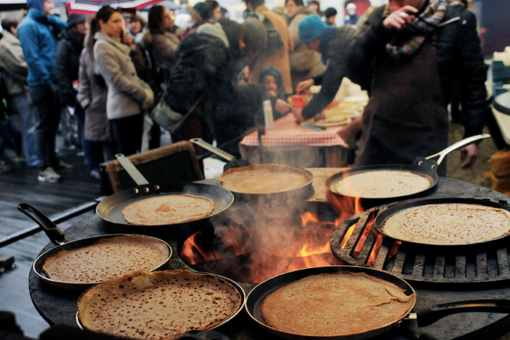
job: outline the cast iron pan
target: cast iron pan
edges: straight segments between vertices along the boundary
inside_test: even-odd
[[[295,168],[295,169],[306,172],[311,179],[310,181],[298,188],[287,191],[270,193],[259,194],[240,192],[232,191],[236,196],[236,198],[242,198],[251,199],[261,197],[261,196],[271,198],[274,196],[283,195],[289,195],[303,198],[313,196],[313,174],[307,170],[299,168]],[[214,153],[228,161],[228,162],[224,167],[224,172],[232,168],[239,168],[251,165],[247,160],[242,159],[238,160],[232,155],[206,142],[199,138],[190,139],[191,142],[198,145],[207,150]],[[264,164],[260,164],[260,166],[264,166]]]
[[[87,246],[92,244],[102,239],[105,239],[127,235],[125,234],[111,234],[81,239],[69,242],[65,238],[65,234],[46,216],[36,209],[29,205],[23,203],[18,206],[19,210],[30,218],[40,226],[49,238],[57,247],[51,249],[38,256],[32,266],[33,270],[40,279],[49,284],[60,288],[71,289],[85,289],[100,282],[85,284],[64,282],[48,278],[44,272],[42,266],[47,258],[54,255],[62,250],[70,250]],[[169,244],[157,238],[146,236],[145,237],[151,238],[165,245],[169,251],[169,255],[167,259],[155,268],[152,268],[151,271],[157,270],[164,267],[168,262],[172,255],[172,249]],[[133,234],[128,235],[137,236]]]
[[[108,197],[100,202],[96,208],[96,212],[100,217],[109,222],[122,225],[137,226],[126,221],[123,214],[123,209],[134,202],[161,195],[177,195],[188,194],[202,196],[211,199],[214,203],[214,209],[210,215],[204,217],[204,219],[215,215],[227,209],[234,202],[234,197],[231,192],[218,186],[196,183],[180,183],[150,184],[128,159],[121,155],[115,155],[124,168],[137,184],[137,187],[121,191]]]
[[[400,196],[393,196],[373,198],[374,197],[359,197],[365,200],[398,200],[411,197],[417,195],[433,188],[437,183],[439,178],[437,174],[437,169],[446,155],[452,151],[460,148],[479,140],[492,137],[487,134],[483,134],[470,137],[453,144],[440,152],[422,159],[418,159],[412,164],[383,164],[355,167],[340,172],[330,177],[326,182],[327,189],[334,194],[343,196],[347,195],[340,194],[336,189],[339,182],[353,175],[366,172],[387,170],[400,171],[409,171],[418,175],[425,177],[430,183],[429,187],[423,190],[417,191],[411,194]],[[437,162],[430,159],[439,156]]]
[[[510,206],[498,203],[493,201],[473,198],[431,198],[427,199],[418,199],[408,203],[397,204],[379,213],[374,222],[373,226],[379,233],[392,238],[396,238],[385,231],[383,225],[386,220],[392,216],[411,208],[419,207],[428,205],[439,204],[474,204],[501,209],[502,209],[510,212]],[[404,242],[422,245],[426,245],[444,247],[453,247],[477,245],[502,239],[508,236],[508,233],[497,238],[487,241],[475,242],[462,245],[463,244],[439,244],[415,242],[404,240]]]
[[[502,300],[484,300],[464,301],[442,304],[433,306],[415,313],[409,313],[389,324],[385,325],[378,329],[367,332],[342,336],[310,336],[278,330],[266,324],[262,316],[261,307],[264,300],[270,293],[286,285],[294,282],[311,275],[328,274],[343,272],[363,273],[392,283],[405,290],[406,295],[410,295],[415,292],[411,285],[404,280],[397,277],[386,272],[370,268],[350,266],[330,266],[326,267],[321,267],[309,268],[286,273],[269,279],[256,286],[248,295],[245,308],[250,317],[260,326],[269,332],[280,337],[291,339],[365,339],[375,337],[387,332],[400,325],[404,319],[412,320],[416,319],[420,327],[428,326],[446,316],[458,313],[467,312],[479,312],[510,313],[510,301]],[[414,304],[409,311],[414,308]]]
[[[242,300],[241,304],[235,314],[234,314],[229,318],[223,322],[210,328],[210,329],[214,329],[218,328],[222,326],[237,316],[241,311],[245,305],[247,298],[245,293],[242,287],[235,281],[229,278],[219,275],[206,272],[197,272],[195,273],[202,274],[206,274],[215,276],[226,281],[235,287],[236,290],[240,293]],[[83,330],[84,329],[79,319],[79,316],[77,311],[75,319],[77,324],[79,328]]]

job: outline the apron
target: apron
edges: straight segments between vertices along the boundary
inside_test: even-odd
[[[412,164],[417,157],[422,158],[433,154],[447,147],[448,137],[448,114],[444,97],[441,90],[436,61],[436,34],[427,40],[414,55],[404,60],[391,59],[385,52],[376,61],[375,72],[370,100],[363,114],[363,130],[355,166],[382,164]],[[446,176],[446,161],[438,169],[438,175]]]

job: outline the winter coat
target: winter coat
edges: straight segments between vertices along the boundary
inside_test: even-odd
[[[308,119],[322,112],[334,99],[343,79],[347,74],[348,68],[345,59],[346,53],[353,42],[358,32],[356,29],[349,26],[344,26],[336,28],[329,27],[325,29],[333,29],[329,40],[322,51],[321,49],[321,58],[327,61],[328,66],[324,72],[312,77],[316,85],[322,85],[320,92],[314,97],[302,111],[302,116]],[[321,45],[324,43],[321,37]]]
[[[8,31],[3,31],[4,36],[0,41],[0,67],[5,75],[5,80],[8,92],[11,95],[15,95],[23,92],[24,88],[27,84],[28,67],[23,54],[19,39]]]
[[[176,34],[166,31],[162,32],[153,33],[147,32],[144,36],[143,42],[145,46],[149,46],[154,58],[158,64],[158,66],[162,68],[167,76],[170,75],[175,63],[175,53],[180,42],[179,38]]]
[[[212,131],[219,145],[238,137],[254,125],[254,117],[262,115],[262,102],[264,98],[265,90],[264,85],[255,85],[233,86],[229,65],[231,58],[229,50],[220,38],[207,34],[192,33],[183,39],[176,53],[176,63],[172,75],[165,83],[167,90],[164,100],[175,111],[184,115],[203,94],[204,99],[192,114],[193,119],[203,122],[204,131],[202,137],[212,142]],[[227,151],[239,155],[237,143],[232,143]]]
[[[154,100],[154,94],[148,84],[143,81],[137,76],[135,67],[130,56],[130,48],[120,42],[120,39],[106,36],[99,32],[93,37],[97,40],[94,47],[94,58],[108,87],[107,112],[108,119],[114,119],[123,118],[141,113],[152,105]]]
[[[313,76],[318,74],[324,71],[326,67],[321,61],[321,57],[318,52],[308,49],[305,44],[301,44],[298,33],[299,22],[307,16],[316,12],[311,9],[306,7],[301,7],[289,20],[289,29],[294,45],[294,51],[290,55],[290,62],[292,85],[294,90],[300,82],[309,79]]]
[[[63,107],[68,105],[74,107],[76,104],[76,91],[73,86],[73,81],[78,80],[80,63],[79,63],[81,52],[83,48],[83,40],[80,40],[76,34],[71,28],[68,28],[60,34],[57,48],[55,73],[60,97]]]
[[[487,95],[485,85],[487,70],[484,60],[480,42],[476,27],[476,18],[474,14],[460,5],[448,6],[441,25],[437,29],[437,43],[436,50],[437,68],[440,79],[441,89],[447,104],[451,102],[454,84],[457,79],[460,85],[461,102],[463,113],[463,122],[466,137],[481,133],[485,123],[485,113],[488,107],[486,99]],[[369,77],[363,77],[373,63],[377,64],[378,54],[385,53],[385,46],[392,38],[393,33],[382,25],[384,5],[374,11],[370,18],[364,24],[370,26],[363,35],[359,36],[347,57],[350,73],[349,78],[366,88],[370,88]]]
[[[67,27],[67,23],[56,16],[47,16],[41,11],[35,8],[30,8],[26,17],[23,19],[18,27],[18,35],[28,67],[28,86],[48,85],[55,82],[55,60],[56,56],[57,42],[54,34],[57,34]]]
[[[91,141],[107,141],[111,140],[110,124],[106,113],[107,101],[107,88],[98,83],[98,70],[93,59],[91,54],[87,49],[83,49],[80,60],[79,79],[80,85],[77,98],[80,104],[85,110],[85,122],[84,135],[86,140]]]
[[[256,8],[256,10],[266,16],[274,26],[278,32],[283,42],[284,47],[275,52],[269,49],[260,52],[253,65],[250,76],[249,83],[256,84],[259,82],[259,74],[263,67],[267,65],[272,65],[280,71],[283,79],[286,93],[293,93],[290,71],[289,53],[294,52],[294,43],[290,34],[288,26],[284,18],[280,16],[280,15],[270,11],[266,6],[262,5]]]

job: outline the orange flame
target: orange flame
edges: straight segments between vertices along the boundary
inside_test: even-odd
[[[196,237],[203,234],[199,231],[194,234],[186,240],[182,247],[181,252],[181,256],[184,261],[193,265],[198,263],[220,259],[221,257],[216,251],[204,252],[198,245],[196,241]]]

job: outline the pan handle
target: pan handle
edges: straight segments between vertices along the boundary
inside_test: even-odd
[[[454,314],[468,312],[481,312],[504,313],[510,313],[510,300],[472,300],[470,301],[462,301],[435,305],[417,312],[416,316],[419,328],[420,327],[428,326],[445,317]]]
[[[204,141],[200,138],[194,138],[189,141],[215,154],[227,160],[227,161],[231,161],[236,160],[236,157]]]
[[[40,226],[46,234],[53,244],[58,246],[67,243],[65,236],[62,230],[55,224],[45,215],[38,210],[28,204],[22,203],[18,205],[18,210],[26,215]]]
[[[441,151],[435,154],[429,156],[424,159],[430,159],[435,157],[440,156],[437,162],[438,166],[443,161],[444,157],[452,151],[468,145],[476,141],[484,139],[489,138],[492,136],[488,134],[482,134],[478,135],[472,136],[455,143]]]
[[[119,162],[124,168],[129,175],[136,183],[139,186],[149,185],[149,182],[147,180],[133,164],[129,159],[122,154],[116,154],[115,156]]]

